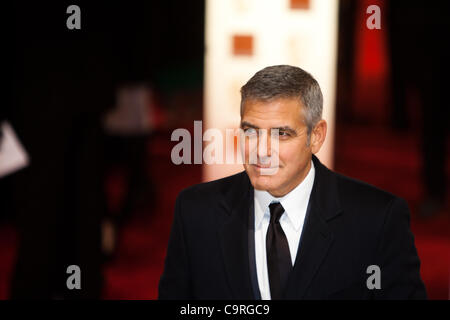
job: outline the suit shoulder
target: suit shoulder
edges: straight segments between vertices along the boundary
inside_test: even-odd
[[[364,207],[377,208],[383,208],[395,200],[405,201],[404,200],[393,194],[387,191],[363,181],[334,172],[337,178],[340,197],[344,203],[357,203],[363,205]]]

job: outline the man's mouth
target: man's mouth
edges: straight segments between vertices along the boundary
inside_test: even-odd
[[[269,164],[254,164],[251,166],[253,166],[258,169],[272,169],[279,168],[279,166],[275,167],[273,167]]]

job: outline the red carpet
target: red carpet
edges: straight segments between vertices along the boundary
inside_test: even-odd
[[[105,266],[105,277],[106,283],[104,293],[104,299],[156,299],[158,281],[163,269],[163,263],[171,225],[174,205],[177,194],[183,189],[193,184],[201,182],[201,165],[177,166],[171,163],[170,154],[172,146],[176,144],[170,142],[170,132],[153,139],[150,145],[149,175],[153,180],[157,190],[156,203],[148,205],[153,208],[142,212],[137,212],[126,225],[122,232],[116,258]]]
[[[415,241],[419,256],[422,262],[421,269],[421,274],[426,286],[429,299],[450,299],[450,213],[447,202],[447,210],[441,212],[435,217],[425,219],[419,217],[417,213],[423,192],[421,181],[420,138],[412,134],[395,134],[383,128],[352,127],[350,128],[340,127],[338,133],[336,149],[335,170],[347,175],[367,182],[397,195],[407,200],[411,210],[411,228],[415,236]],[[450,177],[450,161],[447,161],[447,177]],[[447,200],[450,193],[447,189]],[[447,150],[449,150],[450,144],[447,144]]]

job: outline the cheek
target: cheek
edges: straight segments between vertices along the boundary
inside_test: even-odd
[[[296,161],[296,157],[298,157],[298,154],[300,150],[296,149],[296,146],[285,145],[287,146],[285,146],[280,147],[279,155],[280,163],[280,164],[287,165],[289,165]]]
[[[304,144],[300,143],[291,143],[293,144],[288,144],[281,146],[280,144],[279,157],[280,161],[279,159],[281,165],[291,167],[296,167],[300,165],[305,157],[306,152],[305,148],[307,147]]]
[[[250,154],[255,155],[256,153],[257,144],[255,140],[254,139],[250,140],[249,138],[246,138],[244,143],[240,146],[244,149],[244,153],[246,161],[247,162]]]

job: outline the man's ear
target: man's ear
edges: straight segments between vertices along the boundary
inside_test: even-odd
[[[327,125],[326,121],[322,119],[316,125],[311,132],[310,143],[311,153],[315,154],[320,151],[320,149],[324,142],[326,137],[327,129]]]

